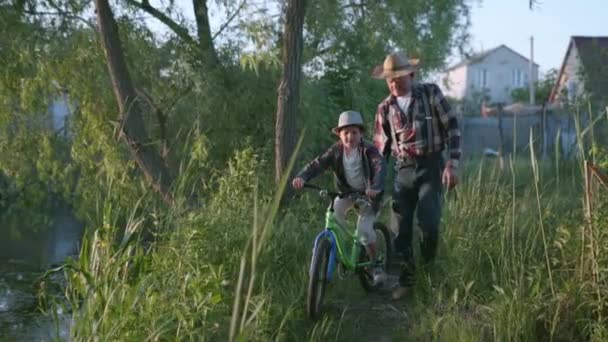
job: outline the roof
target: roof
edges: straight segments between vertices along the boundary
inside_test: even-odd
[[[556,96],[559,89],[561,79],[566,67],[568,59],[573,47],[577,49],[583,68],[591,63],[596,56],[597,49],[606,50],[607,52],[600,56],[602,57],[601,63],[608,64],[608,42],[608,36],[572,36],[571,38],[559,72],[556,79],[556,82],[549,96],[549,102],[554,102]]]
[[[490,55],[498,50],[502,48],[508,49],[511,52],[529,62],[529,59],[524,56],[516,51],[503,44],[501,45],[474,55],[467,58],[456,64],[449,67],[444,71],[449,71],[465,65],[475,64],[481,61],[486,57]],[[533,64],[538,67],[538,63]]]
[[[579,53],[579,55],[584,66],[589,64],[593,62],[594,56],[598,51],[598,49],[608,51],[608,36],[599,37],[577,36],[573,36],[572,40],[576,46]],[[608,64],[608,53],[604,53],[601,55],[601,63]]]

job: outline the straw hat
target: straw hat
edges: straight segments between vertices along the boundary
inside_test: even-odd
[[[372,72],[372,77],[378,79],[395,78],[407,75],[412,73],[418,70],[419,59],[409,59],[404,52],[397,52],[396,53],[392,53],[386,56],[383,64],[376,66]]]

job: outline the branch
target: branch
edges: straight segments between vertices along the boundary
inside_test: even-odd
[[[135,0],[126,0],[127,3],[132,5],[146,12],[167,26],[179,37],[186,42],[190,44],[196,45],[196,42],[189,34],[188,30],[166,15],[159,10],[150,5],[147,0],[142,0],[142,3]]]
[[[222,33],[224,29],[226,29],[231,22],[242,9],[246,3],[247,1],[248,0],[243,0],[237,9],[225,23],[221,25],[220,29],[215,33],[211,39],[213,42],[218,35]]]
[[[58,10],[58,12],[44,12],[29,10],[24,10],[23,13],[26,14],[34,16],[52,16],[63,17],[68,19],[72,19],[76,20],[81,21],[87,25],[87,26],[95,31],[96,29],[95,25],[90,21],[80,16],[75,15],[64,11]]]
[[[529,0],[529,9],[532,10],[534,9],[535,5],[536,4],[540,4],[540,1],[536,0]]]
[[[339,10],[341,12],[346,9],[353,8],[365,8],[367,5],[367,3],[363,1],[360,3],[352,3],[346,4],[340,7]]]

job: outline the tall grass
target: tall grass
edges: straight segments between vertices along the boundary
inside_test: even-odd
[[[490,158],[468,163],[462,171],[462,181],[455,196],[446,196],[439,254],[434,266],[419,269],[414,296],[402,302],[393,302],[382,296],[365,294],[351,277],[330,286],[325,317],[317,322],[307,321],[304,310],[307,271],[314,236],[322,229],[324,206],[315,196],[299,195],[283,208],[278,205],[281,192],[266,175],[271,166],[250,149],[237,151],[226,169],[213,179],[212,193],[198,210],[187,205],[188,184],[179,185],[178,206],[168,211],[146,196],[129,208],[119,208],[101,198],[95,225],[91,225],[79,259],[64,267],[69,283],[66,291],[73,319],[71,328],[73,340],[245,340],[249,341],[366,340],[376,337],[398,340],[605,340],[608,336],[605,299],[608,295],[608,224],[601,216],[608,214],[606,198],[600,198],[594,222],[585,221],[583,209],[583,180],[579,162],[562,159],[558,149],[551,161],[539,161],[531,142],[530,157],[511,155],[508,170],[502,170],[498,162]],[[183,167],[184,178],[195,179],[197,170]],[[144,231],[155,236],[153,243],[140,240]],[[590,131],[578,128],[580,138]],[[579,152],[585,153],[585,146],[578,146]]]

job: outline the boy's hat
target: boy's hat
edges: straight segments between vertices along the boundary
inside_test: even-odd
[[[365,129],[364,123],[360,113],[355,111],[346,111],[341,113],[339,117],[338,125],[332,129],[332,133],[338,134],[341,128],[348,126],[358,126],[363,132]]]
[[[397,52],[387,55],[383,64],[375,67],[372,72],[372,77],[378,79],[395,78],[407,75],[417,71],[419,62],[419,59],[412,59],[408,58],[406,54],[402,52]]]

